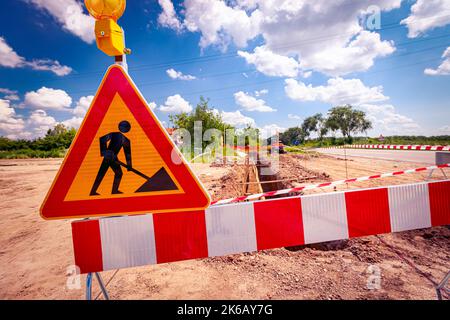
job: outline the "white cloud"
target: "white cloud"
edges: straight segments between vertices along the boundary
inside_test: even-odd
[[[27,130],[31,130],[33,137],[39,137],[45,135],[48,130],[53,128],[57,123],[55,119],[47,114],[44,110],[39,109],[33,111],[30,115],[26,122]]]
[[[311,77],[312,73],[312,71],[305,71],[307,72],[302,72],[302,74],[301,74],[303,78],[307,79],[307,78]]]
[[[155,110],[157,106],[158,105],[154,102],[150,102],[149,104],[148,102],[148,106],[149,106],[151,110]]]
[[[413,38],[417,37],[432,29],[450,24],[450,0],[418,0],[411,8],[411,14],[405,19],[400,22],[408,26],[408,37]]]
[[[70,128],[78,129],[81,125],[82,121],[83,121],[84,117],[81,117],[75,116],[71,118],[63,121],[61,122],[65,127]]]
[[[450,47],[448,47],[444,52],[442,56],[444,60],[437,68],[437,69],[428,68],[423,71],[427,75],[433,75],[431,76],[440,75],[450,75]]]
[[[82,2],[75,0],[25,0],[29,3],[40,9],[45,11],[54,17],[63,28],[64,29],[77,36],[87,43],[93,43],[95,40],[94,28],[95,20],[90,16],[83,13],[83,9]]]
[[[255,95],[256,97],[260,97],[260,96],[268,94],[269,91],[267,89],[264,89],[255,91]]]
[[[17,94],[17,91],[16,90],[12,90],[7,88],[0,88],[0,93],[3,94]]]
[[[339,1],[319,0],[311,1],[275,0],[241,0],[231,1],[209,0],[184,0],[185,11],[180,12],[180,19],[188,31],[199,32],[201,36],[199,45],[203,48],[214,45],[224,48],[232,41],[237,47],[245,47],[249,41],[261,37],[264,41],[264,49],[273,55],[267,59],[275,61],[263,61],[258,63],[261,70],[264,65],[270,74],[276,71],[270,65],[282,61],[283,65],[287,63],[293,68],[295,60],[288,57],[299,57],[301,69],[310,69],[335,76],[366,70],[372,66],[376,58],[391,54],[395,49],[391,41],[382,41],[378,33],[365,31],[360,24],[361,17],[366,14],[369,6],[374,4],[372,0],[343,0]],[[400,7],[401,0],[380,0],[375,4],[383,11],[389,11]],[[251,53],[246,53],[248,58],[252,58]]]
[[[13,107],[10,106],[10,100],[0,99],[0,135],[3,135],[11,139],[16,139],[22,137],[24,132],[25,125],[24,120],[17,116]]]
[[[226,123],[238,128],[246,127],[247,126],[256,127],[256,123],[254,119],[250,117],[248,117],[244,115],[238,110],[234,112],[218,111],[220,110],[214,109],[215,112],[221,116],[223,121]]]
[[[75,106],[71,111],[73,115],[73,117],[60,122],[68,128],[72,128],[77,129],[79,128],[92,102],[94,98],[95,97],[91,95],[89,96],[84,96],[80,98],[77,102]]]
[[[285,91],[288,97],[293,100],[302,101],[318,101],[333,104],[355,104],[379,102],[388,100],[390,98],[383,94],[383,86],[369,87],[365,86],[360,79],[353,79],[334,78],[329,79],[326,86],[319,86],[313,87],[311,84],[307,85],[294,79],[285,79]]]
[[[21,67],[25,64],[25,59],[17,54],[6,42],[6,40],[2,37],[0,37],[0,65],[5,67],[14,68]]]
[[[80,117],[84,117],[92,102],[94,98],[95,97],[91,95],[89,96],[84,96],[79,99],[74,108],[72,112],[73,112],[74,115]]]
[[[0,88],[0,94],[4,94],[5,96],[3,97],[7,100],[11,101],[15,101],[20,100],[19,95],[18,97],[18,92],[15,90],[11,90],[7,88]]]
[[[160,106],[159,110],[163,112],[170,113],[178,113],[189,112],[193,110],[192,106],[178,94],[171,96],[167,98],[164,104]]]
[[[27,92],[25,95],[24,105],[39,109],[68,110],[72,103],[72,98],[63,90],[62,90],[43,87],[36,91]]]
[[[302,118],[300,116],[293,114],[288,114],[288,118],[292,120],[301,120]]]
[[[158,2],[161,7],[163,11],[161,13],[158,17],[158,22],[160,25],[174,29],[178,31],[181,31],[183,27],[182,26],[181,22],[178,20],[174,6],[171,0],[158,0]]]
[[[372,131],[375,134],[379,134],[388,135],[417,134],[421,132],[421,126],[417,123],[411,118],[398,113],[395,108],[395,107],[389,104],[376,105],[368,104],[363,104],[357,107],[362,110],[367,112],[367,118],[372,121],[373,127]]]
[[[26,65],[30,67],[34,70],[43,71],[50,71],[59,76],[64,76],[69,74],[72,72],[72,68],[64,65],[61,65],[58,61],[48,60],[50,59],[46,59],[42,60],[34,60],[26,63]]]
[[[4,98],[11,101],[16,101],[20,100],[20,97],[19,96],[15,94],[10,94],[12,95],[6,95]]]
[[[377,57],[388,55],[394,50],[393,43],[386,41],[381,41],[379,34],[363,30],[360,24],[360,18],[374,2],[369,0],[354,1],[350,0],[333,1],[325,0],[317,0],[313,2],[283,0],[270,2],[260,1],[259,8],[263,13],[264,22],[261,26],[261,33],[266,42],[266,46],[277,54],[299,56],[301,69],[312,69],[333,76],[343,75],[353,72],[366,70],[371,67]],[[401,0],[380,0],[375,4],[382,10],[387,11],[400,7]]]
[[[262,16],[258,10],[254,11],[250,16],[243,10],[229,6],[223,1],[217,0],[184,0],[185,14],[185,18],[183,23],[187,30],[201,33],[200,46],[204,48],[210,45],[217,45],[224,48],[232,41],[239,47],[247,46],[247,42],[257,36],[259,32],[259,26]]]
[[[11,68],[24,68],[28,67],[34,70],[43,71],[50,71],[54,73],[59,76],[64,76],[69,74],[72,72],[72,68],[62,65],[58,61],[47,59],[36,59],[31,61],[27,61],[24,57],[19,56],[8,44],[4,38],[0,36],[0,66]]]
[[[324,47],[324,50],[319,50],[303,55],[300,65],[303,69],[313,69],[328,75],[335,76],[343,75],[355,72],[365,71],[373,66],[375,58],[387,56],[395,51],[394,43],[391,41],[381,41],[379,33],[361,31],[354,40],[345,46],[337,46],[333,48]]]
[[[281,55],[276,54],[269,50],[263,46],[255,48],[253,53],[249,53],[244,51],[238,51],[238,55],[244,58],[248,64],[255,65],[256,69],[260,72],[268,76],[287,77],[296,77],[299,72],[299,63],[293,58]]]
[[[185,75],[181,72],[177,71],[172,68],[165,71],[170,78],[175,79],[188,81],[197,79],[195,78],[197,77],[190,75]]]
[[[286,128],[278,126],[277,124],[269,124],[271,125],[266,125],[260,128],[259,127],[262,138],[268,138],[275,135],[283,132],[286,131]]]
[[[243,108],[247,111],[269,112],[274,112],[277,110],[267,105],[265,101],[261,99],[257,99],[247,93],[245,93],[241,91],[240,91],[236,93],[235,92],[234,96],[236,104],[237,104]]]

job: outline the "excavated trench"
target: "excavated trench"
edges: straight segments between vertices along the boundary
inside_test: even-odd
[[[256,168],[257,166],[258,177],[260,181],[263,192],[275,191],[283,189],[288,188],[287,184],[281,180],[279,173],[273,169],[269,160],[262,158],[258,155],[257,159]],[[280,195],[276,196],[266,197],[268,198],[277,198],[284,197],[287,195]]]

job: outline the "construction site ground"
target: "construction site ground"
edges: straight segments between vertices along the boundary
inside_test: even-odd
[[[106,283],[111,299],[436,299],[435,286],[450,269],[450,229],[446,226],[378,236],[373,236],[324,244],[269,250],[260,252],[171,263],[112,271],[101,273]],[[45,221],[39,216],[38,209],[61,163],[61,159],[33,160],[0,160],[0,299],[85,299],[85,276],[80,277],[80,286],[76,289],[77,278],[69,278],[73,257],[70,220]],[[349,158],[347,162],[341,158],[312,153],[280,155],[278,179],[281,187],[286,187],[376,174],[423,166],[421,163],[399,162],[361,158]],[[196,164],[192,167],[215,200],[242,195],[245,165],[224,165]],[[429,172],[422,172],[340,186],[336,190],[341,190],[424,181]],[[367,284],[379,270],[380,274],[379,288],[373,289]],[[331,188],[310,190],[308,193],[333,192]],[[442,173],[437,171],[433,175],[433,179],[443,179]],[[99,289],[94,280],[94,299],[98,295]],[[71,289],[67,285],[67,281],[72,283]]]

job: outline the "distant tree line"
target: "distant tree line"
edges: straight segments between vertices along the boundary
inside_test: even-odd
[[[57,124],[53,129],[49,129],[44,137],[31,140],[19,139],[21,140],[14,140],[4,137],[0,137],[0,158],[32,158],[55,157],[63,157],[70,145],[76,134],[76,130],[67,128],[61,124]]]
[[[326,116],[320,113],[318,113],[305,119],[300,126],[290,128],[280,135],[280,139],[284,144],[291,145],[300,145],[310,138],[313,133],[316,133],[318,141],[323,141],[324,137],[330,132],[334,134],[340,132],[346,142],[351,143],[354,134],[366,132],[373,127],[371,121],[366,118],[365,112],[355,109],[350,105],[345,105],[343,106],[336,106],[329,110]]]
[[[432,137],[418,136],[386,136],[382,142],[375,138],[357,136],[357,134],[366,132],[372,128],[372,124],[366,117],[365,112],[354,109],[350,104],[331,108],[326,115],[318,113],[305,119],[299,126],[291,128],[280,134],[280,141],[287,145],[319,146],[342,145],[347,143],[366,144],[415,144],[450,145],[450,136],[436,136]],[[44,137],[31,140],[14,140],[4,137],[0,137],[0,158],[32,158],[63,157],[75,136],[77,130],[66,128],[63,124],[58,124],[52,129],[48,130]],[[234,143],[245,141],[245,145],[254,144],[260,133],[258,129],[250,126],[237,130],[232,126],[224,122],[221,116],[214,108],[209,106],[209,100],[202,98],[193,111],[170,116],[171,121],[175,129],[180,128],[187,129],[193,138],[196,121],[202,121],[202,135],[209,129],[216,129],[222,133],[229,129],[234,130]],[[212,137],[212,141],[202,141],[202,150],[217,137]],[[337,132],[341,133],[341,138],[336,137]],[[316,138],[310,138],[315,134]]]

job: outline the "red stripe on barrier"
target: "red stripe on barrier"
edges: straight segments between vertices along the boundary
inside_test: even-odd
[[[265,196],[272,196],[276,195],[276,194],[278,190],[274,190],[276,191],[269,191],[265,193]]]
[[[254,202],[254,211],[257,242],[257,246],[258,250],[270,249],[279,247],[300,245],[304,244],[304,237],[300,198],[287,199],[270,201]]]
[[[357,237],[376,234],[387,233],[391,231],[388,192],[387,188],[377,189],[351,192],[345,193],[349,234],[349,237]]]
[[[245,200],[247,197],[248,196],[242,196],[235,198],[233,201],[233,202],[237,202]]]
[[[99,220],[91,220],[87,221],[72,222],[72,233],[75,259],[75,263],[80,269],[80,273],[94,272],[98,272],[103,270],[102,250],[99,224]]]
[[[182,212],[154,214],[153,217],[157,263],[161,263],[208,257],[207,241],[205,215],[204,211],[196,211],[192,212]]]
[[[331,185],[331,182],[327,182],[329,183],[322,183],[318,185],[319,189],[321,187],[325,187]]]
[[[432,226],[434,226],[450,224],[450,181],[445,181],[443,182],[430,183],[428,187],[429,189],[429,196]]]

